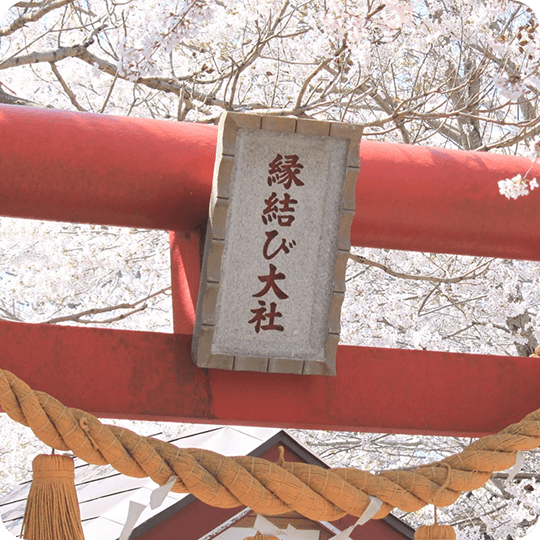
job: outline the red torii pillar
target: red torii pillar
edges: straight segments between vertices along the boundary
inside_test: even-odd
[[[336,377],[286,375],[198,369],[190,360],[190,346],[199,276],[201,236],[207,217],[217,132],[216,126],[95,115],[0,105],[0,215],[30,218],[170,230],[175,334],[166,334],[0,322],[3,350],[0,367],[14,372],[36,389],[47,391],[68,405],[92,411],[100,416],[310,428],[463,435],[472,436],[493,432],[539,407],[540,363],[535,359],[344,346],[339,346]],[[363,141],[360,150],[361,165],[356,194],[357,208],[351,234],[351,244],[373,247],[540,260],[538,192],[518,201],[508,201],[498,194],[497,180],[526,172],[531,162],[524,158]],[[540,175],[538,165],[530,174]]]

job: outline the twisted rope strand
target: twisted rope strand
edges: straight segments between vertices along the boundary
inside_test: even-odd
[[[244,505],[263,515],[278,515],[295,510],[309,519],[333,521],[347,514],[362,516],[370,503],[370,495],[384,502],[375,519],[383,518],[396,507],[407,512],[418,510],[427,504],[443,507],[454,503],[462,492],[477,489],[485,484],[493,472],[508,469],[514,465],[517,451],[534,449],[540,445],[540,409],[528,415],[520,422],[509,426],[497,434],[484,437],[474,442],[461,452],[434,463],[406,471],[386,471],[376,474],[350,468],[327,469],[303,463],[288,463],[281,459],[276,463],[253,457],[226,457],[214,452],[198,449],[181,449],[171,444],[149,437],[142,437],[125,428],[103,424],[94,416],[81,410],[67,407],[44,392],[35,391],[9,371],[0,370],[0,407],[14,420],[30,428],[39,439],[54,449],[73,452],[79,458],[91,464],[102,465],[109,464],[122,474],[138,478],[149,477],[159,485],[165,484],[172,475],[178,476],[172,491],[192,494],[203,502],[216,507],[231,508]]]

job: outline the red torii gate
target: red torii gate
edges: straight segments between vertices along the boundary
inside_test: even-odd
[[[0,105],[0,215],[18,217],[170,230],[175,334],[25,324],[0,321],[1,368],[12,371],[36,389],[46,391],[70,406],[88,410],[99,416],[307,428],[476,436],[492,432],[516,421],[539,406],[540,366],[538,359],[342,346],[337,350],[337,377],[307,376],[199,369],[191,362],[190,349],[198,285],[202,230],[206,224],[217,133],[216,126],[67,112]],[[497,181],[527,170],[531,161],[525,158],[363,141],[360,150],[361,166],[356,192],[357,209],[351,232],[351,244],[373,247],[540,260],[540,216],[537,192],[524,199],[509,202],[498,193]],[[530,174],[540,176],[540,167],[536,166]]]

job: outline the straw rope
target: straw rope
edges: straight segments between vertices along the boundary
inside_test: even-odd
[[[57,451],[70,451],[88,463],[100,465],[110,464],[120,473],[134,477],[149,477],[161,486],[173,475],[178,476],[172,491],[192,494],[209,505],[226,508],[244,505],[263,515],[277,515],[295,510],[309,519],[331,521],[348,514],[362,516],[370,502],[369,496],[377,497],[384,503],[374,519],[383,518],[395,507],[407,512],[418,510],[428,503],[441,507],[451,505],[462,492],[480,488],[490,477],[492,472],[508,469],[515,464],[517,450],[531,450],[540,445],[540,409],[528,415],[520,422],[507,427],[498,434],[481,438],[462,451],[439,462],[420,467],[415,470],[388,471],[375,474],[348,468],[327,469],[303,463],[290,463],[280,460],[278,464],[254,457],[225,457],[213,452],[199,449],[180,449],[171,444],[148,437],[142,437],[124,428],[103,424],[92,415],[78,409],[68,408],[44,392],[35,391],[9,371],[0,370],[0,406],[13,420],[30,427],[38,438]]]

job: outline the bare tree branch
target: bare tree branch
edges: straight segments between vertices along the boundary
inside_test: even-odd
[[[163,294],[171,289],[170,285],[160,290],[132,303],[124,303],[102,308],[95,308],[81,312],[50,319],[43,322],[45,324],[54,324],[71,321],[86,324],[92,324],[96,323],[100,324],[104,324],[124,319],[129,316],[140,311],[143,311],[147,306],[146,302],[151,299]],[[106,320],[82,319],[84,317],[126,309],[133,310],[126,314],[122,314]],[[144,304],[138,308],[140,304]]]
[[[79,103],[75,95],[63,78],[56,65],[54,62],[51,62],[50,65],[53,72],[56,77],[60,83],[64,91],[68,96],[71,102],[79,111],[84,112],[88,112]]]
[[[84,54],[88,45],[84,44],[41,52],[34,52],[29,54],[8,59],[0,64],[0,70],[6,69],[23,65],[27,65],[41,63],[52,63],[57,62],[66,58],[74,58],[79,57]]]
[[[432,276],[413,275],[395,271],[386,265],[369,259],[365,257],[353,254],[349,254],[349,258],[354,261],[361,264],[378,268],[382,270],[386,273],[394,277],[404,279],[420,281],[426,281],[439,284],[444,283],[450,284],[478,278],[481,275],[486,272],[493,260],[489,260],[480,264],[470,271],[463,275],[455,277],[447,278]]]
[[[23,14],[10,24],[8,27],[0,28],[0,37],[4,37],[13,33],[29,23],[37,21],[49,12],[74,2],[74,0],[59,0],[47,4],[32,2],[27,3],[21,2],[15,5],[18,7],[33,7],[37,5],[42,5],[41,9]]]
[[[37,103],[8,93],[3,90],[1,82],[0,85],[0,103],[10,105],[28,106],[35,107],[41,107],[41,105]]]

